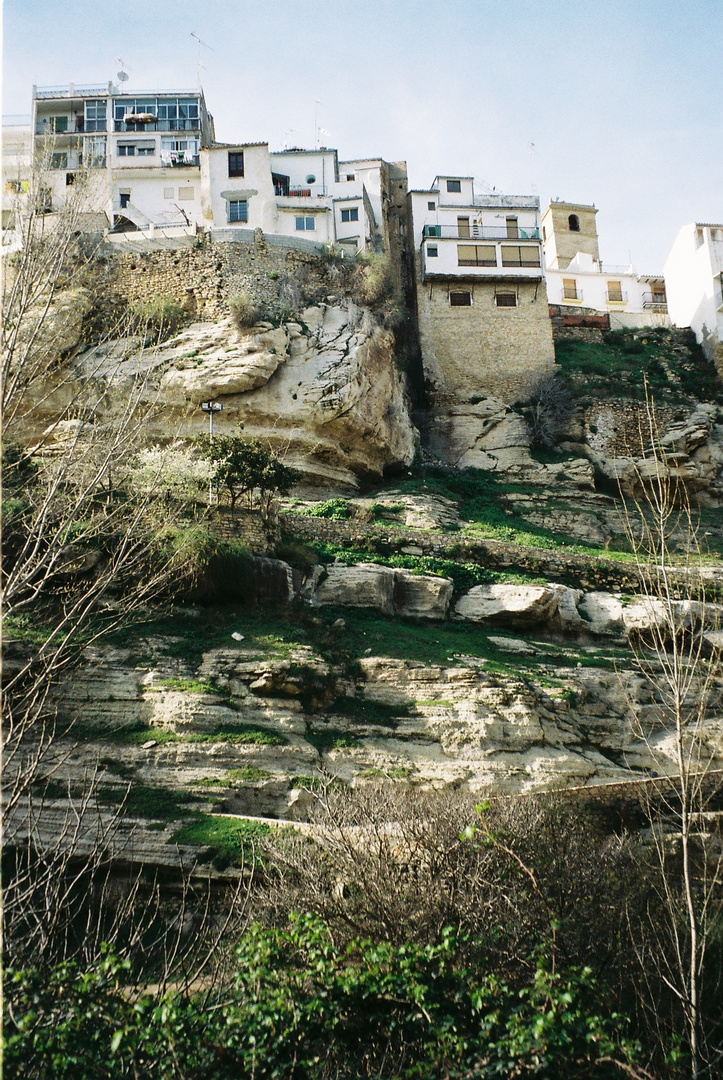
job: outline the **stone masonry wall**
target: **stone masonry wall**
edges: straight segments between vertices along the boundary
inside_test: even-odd
[[[457,534],[369,523],[361,518],[342,521],[289,513],[280,516],[282,532],[293,539],[334,543],[344,547],[388,553],[434,556],[472,563],[496,570],[523,572],[588,589],[605,589],[624,592],[636,592],[639,588],[639,578],[634,566],[592,558],[576,553],[524,547],[502,541],[462,538]]]
[[[317,255],[296,249],[267,244],[262,233],[258,230],[253,243],[237,242],[216,244],[206,239],[197,245],[171,250],[109,254],[106,264],[107,286],[117,301],[132,302],[161,297],[175,298],[196,319],[211,321],[228,314],[228,300],[238,294],[249,293],[262,309],[262,314],[272,318],[278,315],[284,301],[285,280],[291,277],[312,289],[321,285],[326,275],[324,262]]]
[[[487,397],[495,397],[510,405],[525,399],[537,381],[554,370],[554,347],[544,282],[525,281],[511,284],[507,291],[517,291],[518,299],[517,307],[497,307],[495,301],[495,281],[461,280],[453,283],[434,281],[421,283],[418,288],[418,319],[425,380],[431,401],[436,407],[462,404]],[[452,307],[449,302],[449,290],[471,291],[473,304],[468,307]]]

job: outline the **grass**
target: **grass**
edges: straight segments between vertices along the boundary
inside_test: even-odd
[[[326,751],[351,747],[360,739],[356,734],[347,732],[331,727],[310,726],[306,730],[305,739],[320,753]]]
[[[237,865],[254,857],[258,860],[257,847],[271,835],[271,828],[267,823],[216,815],[200,814],[178,828],[170,839],[172,843],[210,848],[213,865],[218,869],[223,869],[231,865]]]
[[[193,782],[193,787],[209,787],[230,789],[238,786],[243,783],[250,783],[262,781],[268,779],[272,774],[265,769],[247,765],[238,768],[227,770],[223,777],[205,777]]]
[[[198,802],[198,797],[183,791],[175,791],[160,787],[156,787],[131,782],[128,786],[102,787],[99,791],[99,802],[123,805],[123,815],[145,817],[160,821],[175,821],[187,815],[190,810],[186,804]]]
[[[646,383],[656,398],[676,402],[689,398],[722,401],[720,380],[713,362],[707,359],[691,334],[687,342],[687,353],[675,349],[668,330],[651,328],[632,331],[617,331],[607,334],[603,344],[572,340],[559,341],[556,345],[556,359],[564,374],[583,387],[585,394],[600,397],[628,397],[644,399]]]
[[[108,728],[101,725],[78,722],[65,730],[68,735],[80,741],[103,741],[123,745],[140,745],[152,739],[160,745],[179,742],[192,743],[226,743],[242,745],[249,744],[272,746],[284,745],[288,741],[284,736],[259,725],[251,724],[223,724],[204,732],[174,732],[137,722],[118,728]]]

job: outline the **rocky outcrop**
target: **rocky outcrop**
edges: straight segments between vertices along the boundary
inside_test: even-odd
[[[261,438],[311,481],[355,488],[359,477],[381,474],[385,468],[411,463],[418,440],[410,418],[403,376],[396,363],[392,334],[368,320],[362,325],[359,310],[319,305],[302,311],[297,322],[288,322],[279,327],[263,324],[240,333],[229,320],[195,324],[164,346],[154,359],[164,367],[159,394],[165,431],[173,415],[182,418],[185,435],[205,431],[205,417],[196,408],[199,402],[213,396],[222,402],[224,411],[217,418],[217,431],[232,430],[241,421],[246,435]]]
[[[321,582],[316,591],[316,602],[320,604],[371,608],[392,616],[394,608],[395,570],[375,564],[362,563],[352,566],[337,563],[330,567],[326,579]]]
[[[459,599],[454,610],[454,618],[519,628],[535,626],[548,622],[558,607],[558,594],[548,587],[499,584],[475,586]]]

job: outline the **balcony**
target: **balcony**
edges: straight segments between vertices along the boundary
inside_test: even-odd
[[[179,151],[168,154],[162,153],[160,157],[161,166],[174,168],[185,167],[199,167],[200,161],[199,155]]]
[[[643,294],[643,308],[655,313],[666,314],[668,310],[667,300],[663,294],[655,294],[648,292]]]
[[[109,83],[104,84],[69,84],[56,86],[34,87],[34,98],[39,99],[65,99],[77,97],[102,97],[107,95],[112,91]]]
[[[171,131],[186,131],[201,132],[201,117],[189,118],[159,119],[155,117],[149,120],[127,122],[114,119],[114,132],[126,133],[131,132],[138,133],[158,131],[162,132]]]
[[[562,304],[575,303],[581,303],[583,300],[583,291],[578,288],[563,287]]]
[[[628,301],[628,293],[624,290],[616,290],[611,293],[609,288],[606,295],[606,302],[609,304],[613,304],[626,305]]]
[[[432,225],[428,224],[423,227],[423,238],[434,238],[467,240],[472,239],[497,240],[528,240],[540,240],[539,228],[518,226],[513,232],[505,227],[494,227],[470,224],[467,229],[454,225]]]
[[[276,197],[285,197],[297,199],[302,198],[302,199],[319,197],[326,197],[328,193],[328,188],[324,185],[296,185],[281,183],[274,183]]]

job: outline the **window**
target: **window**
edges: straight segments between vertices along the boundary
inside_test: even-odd
[[[90,168],[104,168],[106,165],[106,140],[105,136],[87,138],[83,141],[86,152],[86,162]]]
[[[457,249],[459,266],[497,266],[495,245],[458,245]]]
[[[438,257],[438,245],[427,245],[426,249],[426,256],[429,258],[434,258]]]
[[[300,217],[300,216],[295,218],[295,226],[297,231],[315,231],[315,220],[313,216]]]
[[[503,267],[519,266],[522,267],[538,267],[541,265],[540,260],[540,249],[536,246],[524,246],[502,245],[502,263]]]
[[[244,177],[244,154],[240,151],[228,153],[228,173],[229,177]]]
[[[174,200],[174,195],[175,189],[172,187],[164,187],[164,199],[169,200]]]
[[[129,190],[125,192],[120,192],[119,195],[120,209],[127,208],[130,202],[130,198],[131,194]]]
[[[620,281],[608,281],[607,286],[608,302],[622,302],[623,300],[622,286]]]
[[[569,231],[580,232],[580,225],[578,216],[575,214],[570,214],[568,220]]]
[[[656,304],[665,304],[667,299],[666,297],[666,293],[664,284],[656,284],[658,283],[652,285],[652,301]]]
[[[450,292],[449,299],[450,306],[471,306],[472,301],[471,292],[460,292],[456,291],[454,292]]]
[[[436,203],[432,201],[428,201],[427,206],[428,210],[433,211],[436,209]]]
[[[229,218],[230,222],[248,222],[248,202],[245,198],[240,200],[229,200],[228,206]],[[179,188],[179,196],[180,190],[184,190]]]
[[[68,154],[64,152],[58,152],[51,155],[50,167],[53,169],[66,169],[68,166]]]
[[[517,297],[515,293],[496,293],[495,300],[496,306],[501,307],[517,307]]]
[[[193,201],[195,194],[193,187],[179,187],[178,192],[178,201]]]
[[[519,235],[518,224],[518,220],[516,216],[511,216],[506,218],[506,236],[509,238],[517,238]]]
[[[543,226],[542,230],[542,234],[543,242],[546,241],[547,237],[546,231],[546,227]]]
[[[344,209],[341,210],[341,221],[344,222],[359,221],[359,215],[358,208],[354,208]]]
[[[577,285],[575,279],[563,279],[563,299],[570,299],[574,300],[578,299]]]
[[[349,173],[351,174],[346,174],[346,181],[348,182],[352,182],[356,180],[356,175],[353,173]]]
[[[89,132],[106,130],[106,104],[105,100],[85,101],[85,131]]]
[[[74,183],[76,178],[76,174],[72,172],[68,172],[66,175],[66,186],[72,186]]]
[[[117,152],[118,156],[135,156],[136,150],[135,144],[120,144],[120,142],[117,146]]]
[[[51,131],[58,133],[68,131],[68,116],[53,116],[49,118],[48,124]]]
[[[441,237],[441,225],[424,225],[424,236],[429,237]]]
[[[458,217],[457,220],[458,236],[462,238],[470,236],[470,226],[469,217]]]
[[[461,193],[461,180],[447,180],[446,185],[446,189],[448,193]]]

